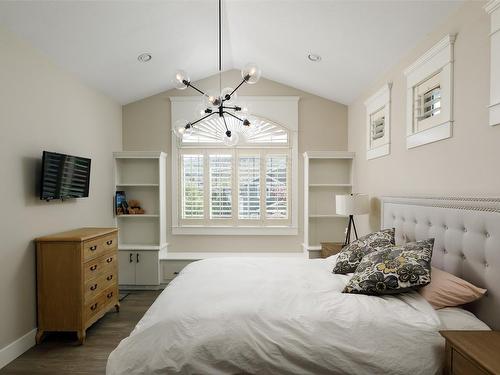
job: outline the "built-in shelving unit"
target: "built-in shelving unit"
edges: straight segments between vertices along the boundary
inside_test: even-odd
[[[303,249],[308,257],[317,257],[321,248],[320,242],[342,242],[344,238],[344,232],[348,222],[348,216],[336,214],[335,195],[340,194],[350,194],[352,190],[352,166],[354,158],[354,153],[350,152],[326,151],[312,151],[303,153],[304,159],[304,236]]]
[[[145,214],[136,214],[116,215],[116,224],[119,229],[119,280],[120,286],[130,288],[155,288],[160,286],[160,259],[167,250],[166,227],[166,154],[162,152],[140,151],[114,152],[115,172],[115,191],[124,191],[127,200],[134,199],[140,201],[141,207],[145,210]]]

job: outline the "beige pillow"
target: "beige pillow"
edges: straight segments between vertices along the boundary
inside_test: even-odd
[[[431,283],[420,289],[419,292],[436,310],[441,308],[458,306],[472,302],[480,298],[485,294],[487,290],[477,287],[470,283],[460,278],[442,270],[432,267],[431,272]]]

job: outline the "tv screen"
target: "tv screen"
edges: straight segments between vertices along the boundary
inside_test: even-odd
[[[69,155],[45,151],[43,153],[40,200],[45,200],[75,198],[88,197],[89,193],[90,171],[91,159]]]

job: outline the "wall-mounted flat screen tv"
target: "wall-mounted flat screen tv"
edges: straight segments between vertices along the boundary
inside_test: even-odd
[[[88,197],[89,193],[91,159],[52,152],[43,151],[40,199],[43,200],[64,199]]]

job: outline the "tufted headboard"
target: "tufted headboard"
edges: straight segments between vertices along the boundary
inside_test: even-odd
[[[381,209],[382,228],[396,227],[396,243],[401,243],[430,238],[435,238],[432,262],[435,267],[442,269],[488,290],[487,294],[480,300],[466,307],[493,329],[500,329],[500,199],[492,198],[413,197],[382,197]]]

